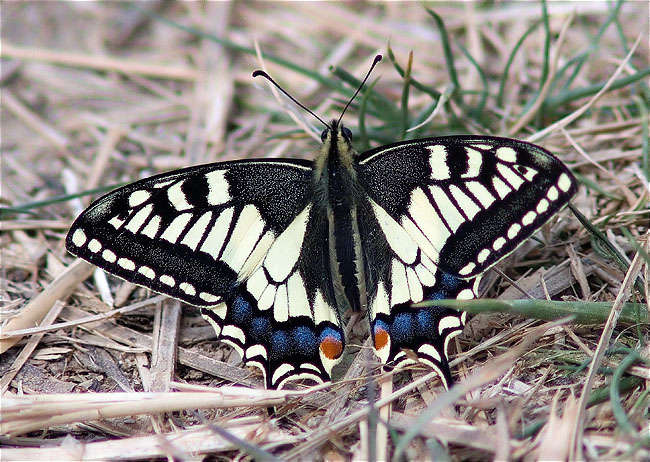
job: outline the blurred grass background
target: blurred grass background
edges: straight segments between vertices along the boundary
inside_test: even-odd
[[[424,373],[417,370],[396,376],[396,389],[417,384],[416,391],[393,398],[389,440],[373,412],[352,419],[368,399],[365,379],[340,382],[319,401],[295,402],[279,409],[271,425],[263,407],[242,407],[213,411],[202,417],[187,411],[174,418],[120,417],[88,424],[68,424],[22,438],[11,432],[0,441],[4,446],[35,448],[61,443],[65,435],[97,444],[108,438],[123,438],[115,455],[143,458],[168,455],[168,449],[148,452],[135,444],[134,435],[171,432],[180,419],[191,432],[197,423],[215,418],[232,434],[250,422],[261,435],[253,448],[234,438],[199,452],[234,457],[241,451],[262,457],[370,458],[402,451],[412,459],[560,459],[584,452],[589,459],[643,459],[648,457],[648,243],[650,162],[648,152],[649,56],[647,3],[634,1],[566,2],[435,2],[429,3],[235,2],[2,2],[1,84],[2,186],[0,193],[3,320],[14,318],[73,260],[63,250],[63,236],[73,217],[99,193],[125,182],[187,165],[249,157],[314,157],[321,126],[250,73],[263,67],[291,93],[325,119],[337,116],[378,52],[385,57],[344,118],[360,149],[416,137],[464,133],[509,136],[540,143],[570,166],[583,185],[573,203],[580,216],[564,211],[539,233],[485,278],[484,295],[501,301],[522,298],[522,292],[550,302],[523,301],[509,312],[496,314],[504,305],[479,301],[465,308],[477,313],[457,342],[456,369],[460,379],[475,371],[498,370],[493,358],[513,350],[542,323],[531,319],[555,319],[571,310],[583,315],[581,323],[553,327],[494,380],[486,380],[462,394],[455,408],[444,407],[437,381],[413,382]],[[2,355],[0,375],[14,374],[2,384],[3,401],[25,394],[148,390],[146,372],[151,344],[128,341],[105,326],[86,330],[70,327],[46,333],[21,360],[25,341]],[[69,309],[101,314],[150,296],[145,290],[111,278],[103,296],[96,278],[70,296],[59,321],[72,319]],[[191,353],[237,366],[238,356],[214,341],[192,308],[185,311],[179,342]],[[181,354],[174,381],[215,386],[221,383],[216,362],[198,367]],[[138,332],[157,332],[152,306],[133,310],[110,325]],[[351,338],[363,342],[364,317],[351,322]],[[382,378],[370,356],[352,363]],[[611,307],[624,310],[619,323],[608,317]]]

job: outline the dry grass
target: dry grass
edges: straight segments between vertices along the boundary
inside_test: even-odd
[[[650,193],[648,163],[648,4],[629,1],[617,10],[609,2],[548,3],[549,15],[525,39],[505,74],[514,45],[542,15],[542,5],[535,3],[431,4],[444,21],[454,62],[450,61],[434,18],[418,3],[357,4],[315,3],[156,3],[2,3],[2,214],[0,296],[3,305],[0,372],[2,459],[199,459],[208,453],[219,457],[363,459],[399,457],[442,460],[627,459],[650,459],[648,310]],[[603,233],[600,240],[567,209],[524,245],[485,278],[484,296],[504,300],[522,298],[521,289],[537,299],[570,301],[595,320],[592,324],[554,322],[565,305],[526,305],[513,314],[479,304],[458,345],[453,364],[461,384],[446,393],[429,372],[415,369],[395,375],[379,371],[367,344],[361,347],[346,374],[332,385],[306,391],[263,391],[257,373],[240,367],[237,355],[218,342],[194,310],[98,272],[82,262],[74,262],[62,247],[67,225],[93,196],[81,193],[188,165],[244,157],[310,157],[317,145],[288,115],[263,83],[251,80],[251,71],[262,66],[320,115],[335,116],[351,90],[328,66],[339,66],[360,77],[377,51],[386,54],[388,41],[397,62],[407,73],[408,86],[388,58],[378,67],[373,95],[348,111],[349,125],[375,145],[398,139],[437,109],[433,118],[409,136],[462,132],[504,134],[537,142],[561,157],[583,182],[572,205]],[[363,315],[349,326],[353,338],[365,328]],[[411,49],[415,55],[409,72],[407,61]],[[353,121],[361,109],[364,126]],[[256,43],[265,60],[254,56]],[[440,92],[448,101],[437,105]]]

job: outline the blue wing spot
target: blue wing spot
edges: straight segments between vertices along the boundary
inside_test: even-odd
[[[252,308],[251,304],[242,297],[238,296],[232,304],[230,313],[234,323],[241,326],[248,325],[251,320],[252,314]]]
[[[444,290],[452,291],[458,287],[461,281],[460,279],[446,272],[442,272],[441,282]]]
[[[415,322],[411,313],[399,313],[394,318],[391,329],[390,328],[391,337],[394,338],[397,344],[409,343],[412,339],[414,332]]]
[[[272,333],[270,345],[270,350],[269,359],[279,361],[293,353],[293,350],[290,336],[287,332],[282,330],[279,330]]]
[[[264,317],[256,317],[252,319],[250,326],[250,333],[251,341],[255,343],[267,343],[272,331],[272,327],[270,322],[268,318]]]
[[[430,309],[420,308],[417,313],[418,335],[422,337],[428,338],[432,338],[437,334],[435,330],[435,320],[433,314]]]
[[[293,329],[292,334],[295,343],[300,353],[305,356],[311,356],[317,354],[318,342],[315,332],[310,328],[306,326],[299,326]]]

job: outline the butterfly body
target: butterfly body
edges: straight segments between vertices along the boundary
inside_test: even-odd
[[[348,308],[367,312],[375,351],[381,362],[402,365],[417,360],[437,370],[445,385],[452,381],[446,353],[449,340],[462,331],[466,314],[442,307],[413,308],[413,303],[446,298],[476,298],[481,273],[511,252],[567,203],[576,190],[575,179],[564,165],[542,148],[516,140],[477,136],[439,137],[396,143],[358,154],[352,147],[350,131],[334,120],[323,134],[323,146],[313,162],[293,159],[243,160],[193,167],[145,179],[115,190],[94,202],[72,225],[65,244],[70,252],[120,277],[199,307],[221,340],[233,346],[247,363],[263,370],[267,387],[278,388],[293,380],[308,379],[319,382],[329,380],[334,365],[341,359],[345,344],[341,315]]]

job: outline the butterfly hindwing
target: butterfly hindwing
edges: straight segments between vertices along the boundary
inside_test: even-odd
[[[359,226],[363,248],[370,329],[376,354],[383,362],[396,366],[415,362],[415,358],[435,369],[447,386],[453,383],[447,357],[448,341],[463,330],[466,315],[453,309],[436,306],[424,307],[413,307],[413,303],[448,298],[468,299],[477,297],[477,289],[480,276],[469,280],[461,279],[443,271],[430,259],[404,229],[382,208],[371,199],[359,211]]]
[[[371,150],[361,155],[358,168],[359,182],[371,198],[399,223],[433,261],[446,272],[462,278],[471,278],[481,273],[512,251],[568,202],[576,190],[575,179],[564,165],[552,155],[538,146],[511,139],[477,136],[454,136],[416,140],[399,143]]]
[[[239,352],[246,363],[260,368],[264,372],[267,388],[282,388],[287,381],[306,378],[318,382],[329,381],[333,367],[340,359],[344,346],[344,337],[338,312],[336,308],[329,268],[329,256],[327,244],[327,222],[324,216],[315,212],[313,204],[308,204],[296,217],[283,233],[272,244],[261,264],[250,274],[242,276],[232,294],[224,303],[211,308],[205,308],[201,311],[218,333],[221,340],[230,344]]]

